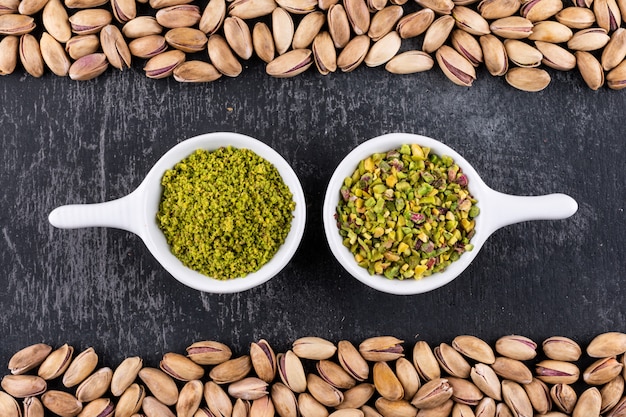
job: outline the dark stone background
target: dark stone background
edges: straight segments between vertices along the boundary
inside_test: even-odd
[[[363,67],[350,74],[337,73],[324,77],[312,70],[296,78],[282,80],[266,77],[261,65],[251,62],[241,77],[202,85],[182,85],[172,80],[147,80],[139,68],[123,72],[109,70],[95,81],[77,82],[47,74],[40,80],[18,73],[0,79],[0,279],[0,363],[6,363],[13,352],[31,343],[72,344],[78,351],[93,345],[104,364],[115,365],[125,357],[138,354],[153,366],[165,351],[181,351],[195,340],[219,339],[241,353],[260,337],[269,340],[277,351],[287,349],[295,338],[310,335],[356,341],[384,333],[405,339],[409,346],[418,338],[437,344],[460,334],[475,334],[492,343],[503,334],[519,333],[540,341],[551,335],[566,335],[585,345],[594,335],[607,330],[626,331],[625,274],[626,223],[625,202],[626,93],[603,89],[595,93],[586,87],[578,73],[551,73],[553,81],[545,91],[533,94],[520,92],[482,70],[472,89],[455,86],[438,70],[407,76],[394,76],[382,70]],[[57,230],[46,221],[50,210],[62,204],[99,202],[123,196],[135,189],[156,160],[176,143],[191,136],[212,131],[233,131],[251,135],[272,146],[292,164],[305,189],[309,223],[302,243],[291,263],[275,278],[258,288],[234,295],[208,295],[181,285],[160,267],[136,235],[113,229]],[[401,297],[379,293],[351,278],[334,259],[326,245],[320,213],[327,181],[343,156],[365,139],[391,132],[412,132],[442,140],[467,158],[491,187],[503,192],[528,196],[562,191],[578,200],[579,212],[568,220],[521,223],[500,230],[493,235],[469,269],[449,285],[427,294]]]

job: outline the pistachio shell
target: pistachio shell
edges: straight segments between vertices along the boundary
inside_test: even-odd
[[[291,13],[296,14],[306,14],[314,10],[318,4],[318,0],[277,0],[278,5],[286,10]]]
[[[161,370],[156,368],[146,367],[138,371],[138,376],[155,398],[160,402],[166,405],[175,405],[178,399],[178,389],[174,380],[172,377]]]
[[[557,13],[555,17],[557,21],[571,28],[578,29],[583,29],[591,27],[595,21],[595,15],[591,10],[585,7],[568,7]]]
[[[450,14],[455,5],[452,0],[416,0],[417,3],[424,8],[432,9],[436,14]]]
[[[307,374],[306,381],[307,389],[316,400],[327,407],[336,407],[343,401],[344,397],[342,392],[326,382],[318,376],[314,374]]]
[[[541,52],[543,56],[542,63],[548,67],[563,71],[567,71],[576,67],[576,60],[575,56],[564,48],[551,43],[536,41],[535,44],[536,48]],[[554,352],[552,359],[556,357],[567,357],[565,356],[560,356]],[[548,355],[546,356],[550,357],[552,356]]]
[[[386,64],[391,58],[396,55],[400,48],[401,44],[401,37],[394,31],[389,33],[379,40],[374,43],[370,48],[364,60],[365,64],[369,67],[374,67]]]
[[[261,398],[253,401],[249,413],[249,417],[273,417],[275,414],[275,408],[269,396],[265,396]]]
[[[476,79],[475,69],[469,61],[452,48],[447,46],[442,46],[437,52],[437,60],[441,69],[447,77],[457,85],[466,86],[471,86],[472,82]],[[467,361],[454,349],[446,343],[442,343],[433,350],[436,358],[440,365],[449,375],[464,378],[469,377],[471,368]]]
[[[209,37],[207,45],[208,54],[212,64],[224,75],[231,77],[237,77],[242,71],[242,66],[235,56],[224,38],[217,34],[214,34]]]
[[[0,0],[0,15],[11,14],[18,14],[18,9],[20,1],[21,0]]]
[[[81,402],[77,400],[74,396],[67,392],[55,390],[51,390],[46,392],[41,396],[41,400],[45,408],[57,415],[61,417],[75,417],[81,412],[83,407]]]
[[[430,26],[425,33],[422,48],[424,52],[431,53],[439,49],[445,42],[449,36],[455,24],[455,21],[453,17],[448,15],[444,15],[435,20]]]
[[[473,35],[481,36],[490,33],[489,24],[480,14],[468,7],[464,6],[455,6],[451,13],[455,20],[457,27],[464,30]]]
[[[520,384],[505,379],[502,383],[502,392],[503,400],[514,415],[519,416],[533,416],[533,409],[529,398],[525,391]],[[523,70],[528,68],[519,68]]]
[[[115,409],[115,405],[110,399],[106,398],[100,398],[91,402],[85,406],[78,416],[79,417],[113,417]]]
[[[241,18],[235,17],[227,17],[224,21],[224,26],[223,26],[225,38],[234,52],[241,58],[247,60],[252,56],[253,48],[252,37],[251,32],[247,24]]]
[[[83,381],[76,389],[76,396],[79,401],[86,403],[94,400],[103,396],[109,389],[113,374],[113,371],[107,367],[99,369]]]
[[[228,392],[231,397],[244,399],[245,400],[254,400],[269,394],[268,389],[268,383],[256,377],[248,377],[232,383],[228,387]]]
[[[510,85],[522,91],[535,92],[540,91],[546,88],[550,81],[550,75],[545,70],[537,68],[527,68],[519,67],[510,69],[506,74],[505,79]],[[549,382],[543,378],[539,377],[545,382]]]
[[[621,375],[620,374],[601,388],[600,392],[602,400],[601,405],[601,413],[605,414],[608,411],[615,407],[619,401],[622,397],[624,392],[624,388],[625,384],[624,379]]]
[[[390,72],[396,74],[408,74],[430,70],[434,64],[434,62],[431,56],[425,52],[412,50],[414,51],[406,51],[397,55],[387,62],[385,69]]]
[[[228,11],[229,15],[239,17],[246,20],[249,19],[253,19],[271,14],[277,6],[276,0],[235,0],[228,6]]]
[[[600,358],[620,355],[626,351],[626,333],[616,332],[607,332],[598,335],[591,341],[586,350],[588,355],[593,358]]]
[[[18,404],[15,399],[8,394],[4,392],[0,391],[0,414],[4,417],[21,417],[21,410]]]
[[[626,58],[626,28],[618,28],[611,36],[611,38],[603,50],[601,58],[602,67],[605,71],[609,71],[615,67]]]
[[[135,0],[110,0],[113,13],[117,21],[123,24],[135,18],[137,13]]]
[[[158,35],[149,35],[144,37],[133,39],[128,45],[130,51],[132,55],[144,59],[148,59],[166,50],[168,46],[164,36]]]
[[[551,387],[550,392],[551,397],[554,404],[558,409],[566,413],[571,414],[575,405],[577,401],[577,395],[575,391],[571,386],[567,384],[557,383]]]
[[[527,38],[536,41],[542,41],[554,43],[565,43],[574,35],[570,28],[558,22],[550,21],[544,21],[535,23],[532,34]]]
[[[250,373],[252,366],[250,356],[246,355],[242,355],[242,356],[226,361],[216,366],[210,371],[209,376],[212,380],[219,384],[223,384],[235,382],[240,380]]]
[[[203,383],[198,380],[191,380],[184,385],[180,391],[178,400],[176,404],[176,413],[177,417],[193,417],[195,413],[199,408],[203,397]]]
[[[280,55],[284,54],[288,50],[292,43],[294,34],[294,24],[290,14],[284,9],[278,6],[272,13],[272,32],[276,48],[276,52]]]
[[[146,396],[142,402],[142,409],[147,417],[176,417],[174,413],[164,404],[154,397],[150,396]]]
[[[358,35],[350,40],[345,47],[337,57],[337,66],[344,72],[350,72],[357,68],[363,61],[369,50],[370,42],[370,38],[366,35]],[[383,358],[396,356],[394,353],[390,353],[384,350],[380,351],[368,351],[362,350],[360,345],[359,350],[362,356],[367,360],[375,360],[372,358]]]
[[[215,33],[222,25],[224,21],[226,13],[226,4],[225,0],[210,0],[204,10],[199,23],[199,29],[209,35]],[[188,354],[193,361],[192,355],[201,358],[207,356],[209,361],[219,360],[222,361],[228,360],[232,354],[231,350],[225,345],[219,342],[207,341],[195,343],[188,348]],[[193,353],[190,353],[190,348]],[[212,359],[214,357],[217,359]]]
[[[374,41],[378,41],[384,36],[390,33],[403,14],[403,10],[401,6],[393,5],[385,8],[377,12],[372,18],[368,32],[368,36]]]
[[[495,36],[490,34],[482,36],[478,39],[483,51],[483,58],[486,67],[490,74],[494,76],[501,76],[508,72],[508,57],[503,43]]]
[[[129,417],[138,412],[141,407],[145,394],[145,388],[137,383],[133,383],[126,389],[117,402],[115,414],[116,417]]]
[[[294,393],[285,385],[279,382],[273,384],[271,390],[271,398],[276,411],[280,417],[298,417],[298,403]]]
[[[406,39],[418,36],[426,31],[433,22],[434,21],[435,13],[430,9],[423,9],[409,14],[408,14],[400,19],[397,25],[396,29],[401,38]]]
[[[567,43],[569,49],[577,51],[594,51],[602,48],[609,42],[610,38],[607,33],[607,31],[601,28],[591,28],[577,31]]]
[[[483,52],[478,40],[466,31],[459,29],[455,29],[451,35],[451,43],[455,50],[468,60],[472,65],[476,67],[483,62]],[[492,348],[484,342],[477,338],[480,342],[472,340],[473,336],[467,336],[467,338],[461,337],[455,347],[455,342],[458,337],[453,342],[452,346],[461,353],[468,357],[475,359],[479,357],[484,360],[479,360],[479,362],[488,363],[492,363],[495,359]],[[481,342],[486,344],[481,346]]]
[[[272,34],[266,23],[262,22],[257,22],[254,27],[252,34],[253,46],[255,52],[260,59],[267,63],[271,62],[275,56],[275,46]],[[276,370],[276,359],[273,350],[270,357],[263,352],[263,346],[260,341],[258,345],[253,344],[250,349],[250,353],[255,370],[260,377],[265,380],[269,379],[273,380]],[[264,369],[259,368],[263,365]],[[264,364],[260,364],[262,360]],[[270,368],[264,368],[268,366]]]
[[[577,381],[580,373],[578,367],[574,364],[562,361],[545,360],[536,364],[535,373],[539,379],[546,383],[553,384],[563,383],[564,384],[571,384]]]
[[[472,368],[470,374],[470,378],[479,389],[486,395],[496,400],[501,401],[501,387],[500,382],[496,373],[489,365],[481,363],[476,363]]]
[[[377,391],[383,397],[391,401],[396,401],[402,399],[404,396],[404,390],[402,385],[390,366],[385,362],[376,362],[373,367],[373,381]]]
[[[122,395],[125,390],[135,381],[139,372],[143,366],[143,360],[137,356],[129,357],[123,360],[114,371],[111,381],[111,392],[115,397]]]
[[[367,34],[371,22],[369,10],[368,9],[365,0],[344,0],[343,4],[349,21],[355,34],[360,35]]]
[[[7,375],[2,378],[1,384],[2,388],[9,394],[16,398],[24,398],[39,395],[46,391],[47,387],[46,381],[41,377],[33,375]]]
[[[358,350],[354,346],[351,342],[345,340],[338,342],[338,351],[337,353],[339,362],[342,367],[358,381],[363,381],[367,379],[369,375],[369,367],[366,361]]]
[[[509,59],[516,65],[522,67],[536,67],[541,64],[543,57],[540,51],[530,45],[518,40],[510,39],[506,39],[504,43]],[[525,381],[516,380],[521,383],[527,383],[530,381],[531,373],[525,365],[519,361],[504,357],[496,358],[496,362],[500,361],[508,364],[507,367],[515,366],[519,369],[523,369],[528,370]],[[493,366],[497,373],[500,366]],[[514,378],[508,378],[510,379],[517,380]]]
[[[343,392],[344,398],[342,402],[335,408],[340,409],[354,409],[359,408],[366,404],[370,400],[374,394],[376,390],[373,384],[366,383],[361,383]]]
[[[487,364],[492,364],[495,360],[495,356],[492,348],[486,342],[479,338],[471,335],[461,335],[454,338],[451,344],[452,347],[465,356],[471,359]],[[462,39],[476,39],[470,36],[469,38],[462,35],[463,31],[455,31],[455,34],[462,37]],[[453,35],[453,44],[455,38]],[[475,45],[479,47],[478,43]]]
[[[413,417],[417,414],[417,409],[413,406],[406,400],[391,400],[381,397],[376,400],[375,404],[376,408],[380,414],[384,417]]]
[[[80,35],[94,34],[99,32],[105,26],[110,24],[112,20],[112,15],[108,10],[102,9],[85,9],[77,12],[68,18],[71,26],[71,28],[73,33]]]
[[[311,394],[307,393],[302,393],[298,395],[298,409],[303,417],[328,417],[329,414],[327,408],[314,398]]]
[[[452,396],[453,390],[446,378],[435,378],[423,385],[418,391],[411,401],[411,404],[419,409],[426,409],[438,407],[448,401]]]
[[[621,24],[621,17],[620,10],[615,0],[598,0],[593,2],[593,9],[596,19],[597,24],[608,32],[613,31],[619,28]]]
[[[581,394],[577,403],[573,410],[572,417],[598,417],[600,413],[601,405],[601,395],[597,388],[593,387],[587,389]]]
[[[66,44],[65,47],[67,53],[72,59],[77,60],[82,57],[91,54],[95,53],[100,47],[100,43],[99,39],[97,35],[92,34],[90,35],[80,35],[72,37]]]
[[[162,26],[168,28],[191,27],[199,23],[201,17],[199,7],[195,5],[184,4],[164,8],[157,11],[156,16],[156,21]]]
[[[426,341],[417,341],[414,346],[413,351],[413,363],[421,378],[427,381],[439,378],[441,371],[437,360],[432,350]]]
[[[528,0],[521,5],[520,14],[524,17],[533,22],[537,22],[549,19],[563,9],[563,2],[560,0]]]
[[[8,363],[8,368],[12,375],[17,375],[25,373],[39,366],[47,357],[52,352],[52,347],[43,343],[38,343],[24,348],[15,353],[10,359]],[[13,46],[10,48],[15,50],[15,56],[17,56],[17,38],[10,36],[2,39],[2,42],[10,42]]]
[[[325,14],[321,12],[317,11],[308,14],[304,16],[297,27],[293,36],[292,49],[302,49],[309,48],[315,38],[320,31],[326,20]],[[315,356],[308,359],[326,359],[332,356],[336,350],[336,346],[332,343],[324,339],[315,337],[309,337],[296,340],[293,347],[294,353],[299,355]],[[296,350],[296,345],[299,346]]]
[[[339,365],[334,362],[327,360],[321,360],[317,363],[316,368],[320,377],[330,384],[340,389],[349,389],[355,386],[356,380],[350,375]]]
[[[277,365],[275,353],[267,341],[263,339],[256,343],[252,343],[250,347],[250,357],[252,365],[258,377],[268,383],[273,382],[276,372]],[[257,36],[255,43],[255,49],[258,55],[263,59],[262,55],[266,53],[266,58],[270,58],[268,62],[272,60],[274,55],[273,48],[271,48],[271,55],[270,51],[266,51],[267,47],[260,45],[257,48],[257,42],[261,41],[259,34],[255,35],[253,33],[253,39]],[[269,29],[263,22],[258,22],[255,26],[254,31],[266,30],[265,35],[269,34]],[[272,40],[270,34],[269,39],[265,39],[269,44]],[[256,28],[261,25],[263,25],[264,29],[260,27]]]
[[[507,335],[509,336],[504,336],[498,339],[495,346],[496,350],[500,355],[513,359],[519,360],[521,361],[535,358],[537,345],[534,341],[524,336],[518,335]]]
[[[46,4],[48,0],[21,0],[18,7],[18,12],[22,15],[32,15],[37,13],[43,9]]]
[[[139,16],[129,21],[124,25],[122,29],[122,33],[128,38],[138,38],[147,36],[152,35],[157,35],[161,33],[163,28],[157,21],[154,17],[148,16]]]
[[[6,75],[10,74],[14,71],[17,64],[18,51],[19,47],[19,39],[15,36],[6,36],[0,40],[0,75]],[[23,368],[11,368],[16,370],[15,374],[20,374],[26,372],[21,370]]]
[[[32,17],[23,15],[13,14],[7,14],[3,15],[0,15],[0,35],[21,35],[29,33],[33,30],[36,26]]]
[[[212,381],[205,382],[204,391],[204,397],[210,411],[215,416],[231,417],[233,414],[233,405],[230,398],[222,388],[216,383]]]
[[[478,4],[477,9],[483,18],[488,19],[498,19],[512,16],[518,11],[521,6],[521,0],[483,0]]]
[[[626,87],[626,59],[624,61],[607,73],[606,77],[606,81],[609,88],[616,90],[620,90]]]
[[[533,23],[529,20],[520,16],[511,16],[493,21],[490,26],[490,29],[493,34],[504,38],[515,39],[523,39],[528,37],[532,33]],[[514,347],[510,348],[505,347],[501,349],[507,349],[507,355],[498,351],[498,343],[499,341],[501,346],[507,346],[509,339],[513,341],[510,343],[521,343],[519,342],[515,342],[515,336],[506,336],[496,341],[496,351],[504,356],[508,356],[508,354],[516,354],[508,352],[509,349],[515,349]],[[520,351],[524,351],[524,347],[519,347]]]
[[[478,404],[483,397],[482,391],[473,383],[465,379],[454,377],[447,377],[448,383],[452,388],[452,398],[456,403],[474,406]]]
[[[66,43],[71,38],[72,34],[68,15],[66,10],[61,3],[60,0],[49,0],[43,10],[42,15],[42,22],[47,32],[59,42]]]
[[[344,48],[350,40],[350,31],[351,33],[350,24],[346,12],[342,4],[337,4],[331,6],[328,10],[327,17],[327,21],[330,35],[336,48]]]
[[[312,46],[313,58],[316,66],[320,74],[327,75],[328,73],[336,71],[337,65],[336,59],[337,59],[336,51],[331,37],[329,33],[325,31],[323,31],[316,36]],[[353,373],[351,376],[356,378]]]
[[[36,397],[28,397],[24,399],[23,404],[24,411],[23,416],[26,417],[44,417],[45,411],[43,405],[40,400]],[[109,416],[102,416],[105,417],[111,417]],[[2,414],[4,416],[6,415]]]
[[[100,34],[101,44],[103,51],[107,57],[107,59],[112,66],[121,70],[125,68],[129,68],[131,65],[131,53],[127,44],[120,30],[115,25],[107,25],[102,30]]]
[[[604,385],[622,373],[623,365],[613,357],[598,359],[586,368],[583,374],[583,378],[586,383],[590,385]],[[593,90],[599,89],[604,83],[604,72],[598,60],[592,55],[588,53],[578,51],[576,54],[577,61],[580,72],[588,86]]]
[[[539,380],[534,377],[531,382],[522,386],[525,390],[532,405],[534,410],[540,414],[544,414],[551,410],[552,404],[550,393],[548,388],[546,384]]]

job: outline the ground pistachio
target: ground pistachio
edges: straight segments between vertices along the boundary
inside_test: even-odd
[[[474,249],[470,241],[474,234],[475,218],[479,213],[477,202],[468,191],[468,178],[451,157],[431,154],[429,148],[413,144],[403,146],[385,153],[376,153],[361,161],[352,176],[345,178],[337,211],[337,224],[345,246],[349,248],[359,266],[367,269],[370,274],[379,274],[391,279],[418,279],[443,270],[465,252]]]
[[[284,242],[289,232],[295,206],[292,195],[276,168],[269,162],[248,149],[225,147],[213,151],[197,150],[165,173],[162,178],[163,192],[157,216],[158,226],[164,233],[173,254],[190,268],[208,276],[222,280],[245,276],[259,269],[270,260]]]

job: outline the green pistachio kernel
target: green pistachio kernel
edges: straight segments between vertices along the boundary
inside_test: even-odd
[[[361,161],[352,175],[344,180],[339,203],[336,210],[339,232],[343,239],[343,244],[350,249],[358,265],[368,270],[369,274],[377,274],[392,279],[418,279],[443,270],[465,252],[474,249],[470,241],[475,232],[475,219],[480,213],[476,199],[469,193],[467,177],[450,156],[431,154],[429,148],[411,144],[383,153],[376,153]]]
[[[295,206],[292,195],[276,168],[269,162],[250,150],[225,147],[213,151],[197,150],[165,173],[161,179],[162,195],[156,220],[164,234],[173,254],[186,266],[203,274],[221,280],[243,277],[258,270],[270,260],[284,242],[289,232]]]

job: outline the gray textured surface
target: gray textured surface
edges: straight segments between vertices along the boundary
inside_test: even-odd
[[[40,80],[14,74],[0,79],[0,225],[1,229],[0,362],[5,364],[12,352],[28,344],[43,341],[56,346],[67,341],[79,349],[94,345],[104,363],[113,364],[126,356],[139,354],[152,364],[166,351],[183,351],[188,344],[199,339],[219,339],[241,352],[261,336],[283,350],[296,337],[311,335],[356,341],[377,334],[392,334],[411,342],[417,337],[436,343],[451,340],[456,334],[476,334],[490,341],[506,333],[521,333],[539,340],[553,334],[567,335],[585,343],[595,334],[610,329],[624,330],[626,312],[624,278],[626,237],[624,148],[626,136],[626,92],[588,91],[577,73],[555,74],[548,89],[535,95],[519,92],[481,71],[473,89],[452,86],[438,70],[411,76],[391,76],[380,69],[361,68],[353,73],[322,77],[311,71],[295,79],[281,80],[267,78],[259,64],[250,66],[239,79],[223,79],[208,85],[181,85],[172,80],[150,81],[138,71],[108,72],[95,81],[80,83],[47,75]],[[47,215],[56,205],[105,201],[125,195],[137,187],[154,162],[175,143],[200,133],[227,130],[251,135],[272,146],[290,162],[303,183],[308,203],[308,225],[301,247],[287,269],[265,285],[237,295],[207,295],[180,285],[160,267],[136,236],[113,229],[56,230],[48,224]],[[394,131],[418,133],[440,139],[464,155],[493,189],[514,194],[568,193],[579,202],[579,212],[569,220],[525,223],[507,227],[493,235],[469,269],[453,283],[427,294],[405,298],[377,293],[350,277],[335,261],[325,243],[320,214],[325,186],[341,157],[367,138]]]

